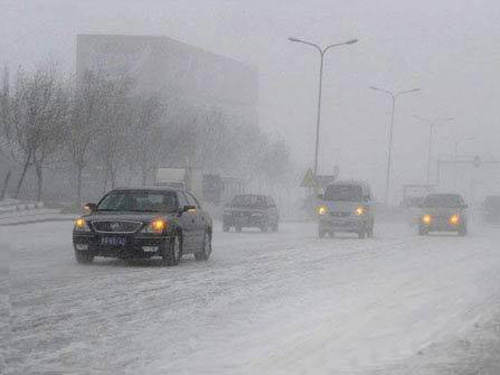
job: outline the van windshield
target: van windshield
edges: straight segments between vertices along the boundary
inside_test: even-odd
[[[341,201],[358,202],[362,200],[362,191],[361,186],[355,185],[331,185],[327,187],[324,196],[324,200],[331,201]]]

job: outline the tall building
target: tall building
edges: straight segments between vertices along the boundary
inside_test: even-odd
[[[140,93],[155,92],[183,103],[183,106],[199,106],[205,108],[216,108],[249,124],[257,124],[258,75],[255,69],[232,59],[211,53],[196,47],[162,36],[107,35],[93,34],[77,35],[77,45],[76,68],[77,77],[81,77],[86,70],[92,70],[115,76],[126,75],[133,79]]]

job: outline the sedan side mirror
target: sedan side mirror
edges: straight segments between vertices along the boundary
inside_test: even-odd
[[[191,211],[195,211],[196,210],[196,206],[192,205],[185,205],[182,210],[182,213]]]
[[[86,203],[83,207],[84,212],[87,213],[91,213],[95,211],[97,207],[98,206],[94,203]]]

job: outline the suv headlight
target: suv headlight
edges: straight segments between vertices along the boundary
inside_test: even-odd
[[[328,207],[324,205],[322,205],[317,207],[317,211],[318,215],[323,216],[327,214],[328,212]]]
[[[74,223],[74,230],[80,232],[89,232],[91,231],[85,218],[81,217],[77,219],[76,219]]]
[[[167,229],[168,225],[167,221],[162,218],[158,218],[153,220],[141,230],[141,233],[160,234],[161,234]]]

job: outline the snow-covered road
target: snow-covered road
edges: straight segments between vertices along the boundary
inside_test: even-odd
[[[12,374],[281,374],[364,374],[405,360],[431,344],[442,341],[472,326],[474,322],[498,306],[500,299],[500,228],[472,228],[470,236],[464,238],[447,235],[419,237],[404,224],[379,223],[374,239],[360,240],[350,236],[318,240],[314,224],[283,223],[280,233],[215,233],[213,257],[205,264],[186,257],[179,267],[164,268],[154,261],[128,262],[99,258],[90,266],[77,265],[73,258],[70,221],[0,228],[1,261],[8,259],[8,279],[3,265],[0,292],[10,292],[1,300],[10,307],[10,321],[0,326],[7,352],[7,366]]]

